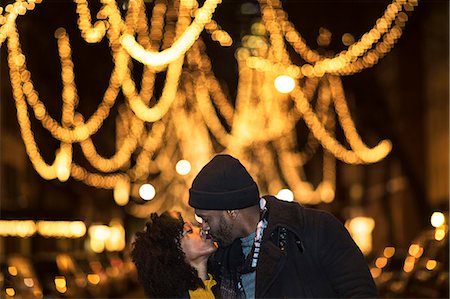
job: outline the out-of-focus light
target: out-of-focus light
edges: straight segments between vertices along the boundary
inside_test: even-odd
[[[103,252],[105,248],[105,244],[106,240],[110,237],[111,232],[109,227],[105,225],[92,225],[91,227],[90,225],[88,232],[89,232],[90,242],[90,246],[93,251],[97,253]]]
[[[95,274],[88,274],[87,278],[89,282],[90,283],[94,285],[96,285],[100,282],[100,278],[99,275]]]
[[[440,227],[436,228],[435,233],[435,240],[439,241],[443,240],[446,234],[446,229],[445,229],[446,227],[444,226],[442,227]]]
[[[391,258],[395,253],[395,248],[393,247],[386,247],[383,252],[383,255],[387,258]]]
[[[403,270],[408,273],[409,272],[411,272],[414,268],[415,264],[415,260],[417,260],[412,256],[410,256],[405,259]]]
[[[39,221],[36,223],[37,231],[40,235],[45,237],[68,238],[79,238],[84,236],[86,232],[86,228],[85,224],[81,221]]]
[[[417,244],[411,244],[411,246],[409,248],[408,252],[411,256],[415,256],[420,252],[420,248],[422,248]]]
[[[10,275],[15,276],[18,274],[17,268],[14,266],[9,266],[8,269],[8,273],[9,271]]]
[[[34,286],[34,280],[31,278],[24,278],[24,283],[27,287],[31,287],[30,288]]]
[[[86,232],[86,227],[83,221],[73,221],[69,224],[71,235],[75,238],[84,236]]]
[[[372,249],[372,232],[375,226],[375,222],[373,218],[367,217],[356,217],[347,221],[346,221],[345,225],[349,231],[352,237],[359,247],[364,254],[366,255],[370,253]]]
[[[9,236],[28,237],[32,235],[36,232],[36,226],[33,220],[0,220],[0,236]]]
[[[435,260],[428,260],[426,264],[426,268],[431,271],[431,270],[435,269],[435,268],[437,265],[437,261]]]
[[[328,46],[330,44],[332,35],[330,31],[328,29],[321,27],[319,30],[319,35],[317,38],[317,42],[319,46],[324,47]]]
[[[441,212],[434,212],[431,217],[430,221],[433,227],[438,227],[444,224],[445,222],[445,218],[443,213]]]
[[[350,188],[349,193],[350,197],[355,200],[361,199],[364,194],[364,190],[362,185],[360,184],[353,184]]]
[[[71,158],[70,152],[69,152],[65,150],[59,150],[57,153],[55,161],[56,173],[58,179],[62,182],[63,182],[67,181],[70,176],[70,172]]]
[[[119,179],[116,184],[114,188],[114,194],[113,192],[115,202],[120,206],[124,206],[129,202],[130,185],[129,181],[125,179]]]
[[[150,184],[144,184],[140,187],[139,192],[139,194],[142,199],[146,200],[150,200],[154,198],[156,194],[156,191],[154,187]]]
[[[376,259],[375,263],[376,267],[382,269],[380,268],[384,268],[387,264],[387,258],[385,257],[380,257]]]
[[[329,182],[325,181],[323,181],[320,185],[320,190],[319,188],[320,194],[320,199],[325,203],[331,203],[334,199],[335,198],[334,185]]]
[[[282,76],[278,76],[274,81],[275,88],[281,93],[288,93],[292,91],[294,89],[295,85],[295,81],[292,77],[285,75],[280,75]]]
[[[43,296],[42,292],[39,290],[35,288],[32,292],[35,298],[42,298]]]
[[[345,33],[342,37],[342,42],[345,46],[349,46],[355,42],[355,39],[352,34],[348,33]]]
[[[110,229],[110,234],[109,238],[105,241],[106,249],[109,251],[120,251],[124,249],[126,244],[125,239],[125,230],[121,222],[117,220],[113,220],[110,224],[109,231]]]
[[[373,278],[376,278],[380,276],[382,271],[380,268],[378,268],[374,267],[370,269],[371,274]]]
[[[279,199],[285,201],[292,202],[294,199],[294,195],[292,191],[288,189],[281,189],[276,196]]]
[[[56,276],[54,280],[55,284],[56,290],[61,293],[65,293],[67,291],[66,280],[64,276]]]
[[[181,160],[177,162],[176,166],[176,170],[180,175],[184,175],[188,174],[191,170],[191,165],[189,161],[185,160]]]
[[[12,288],[6,288],[5,292],[6,292],[7,295],[11,297],[15,296],[15,290]]]
[[[92,225],[89,229],[89,234],[91,238],[95,238],[95,239],[103,241],[108,239],[110,236],[110,230],[108,226],[104,225]]]

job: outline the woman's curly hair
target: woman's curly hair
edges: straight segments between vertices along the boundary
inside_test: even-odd
[[[188,290],[194,290],[200,287],[205,287],[202,281],[198,276],[197,271],[185,261],[185,255],[181,248],[180,242],[183,230],[184,222],[180,214],[178,212],[178,218],[174,218],[169,212],[165,212],[159,216],[155,213],[152,213],[144,231],[137,232],[131,253],[131,256],[137,270],[139,280],[143,287],[146,295],[150,298],[178,298],[188,296]]]

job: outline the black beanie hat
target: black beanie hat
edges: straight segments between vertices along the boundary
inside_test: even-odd
[[[211,210],[228,210],[241,209],[258,204],[260,199],[257,185],[240,161],[229,155],[217,155],[202,168],[195,178],[189,191],[189,205],[196,209]]]

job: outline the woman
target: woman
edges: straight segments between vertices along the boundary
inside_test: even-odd
[[[207,273],[207,259],[216,250],[216,246],[208,236],[201,233],[199,228],[188,222],[184,222],[180,212],[164,212],[159,216],[155,213],[151,214],[145,230],[137,233],[131,253],[132,259],[137,269],[139,281],[143,286],[146,295],[151,298],[215,298],[210,288],[216,284],[212,276]]]

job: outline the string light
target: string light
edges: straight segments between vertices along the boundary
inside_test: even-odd
[[[113,68],[108,86],[95,112],[87,119],[75,109],[83,99],[78,97],[69,38],[63,28],[55,32],[61,64],[62,92],[62,118],[60,123],[50,115],[35,89],[20,43],[15,22],[18,16],[32,10],[39,1],[15,1],[0,12],[0,44],[7,38],[11,83],[17,110],[17,117],[28,156],[37,172],[44,178],[66,180],[70,177],[97,188],[114,189],[114,199],[118,205],[129,205],[134,214],[143,215],[151,209],[161,209],[173,206],[188,208],[185,193],[194,176],[215,152],[227,152],[239,157],[257,177],[260,186],[274,194],[283,188],[289,188],[295,200],[308,204],[328,203],[335,199],[336,158],[346,163],[359,164],[375,163],[387,156],[393,146],[388,139],[369,149],[358,133],[347,104],[340,76],[353,74],[373,65],[391,50],[400,36],[408,18],[406,12],[417,6],[417,1],[394,0],[372,28],[356,42],[350,42],[347,50],[330,57],[324,57],[309,47],[290,21],[279,0],[260,0],[262,20],[252,25],[251,34],[243,37],[241,46],[236,53],[239,77],[236,99],[231,99],[214,74],[200,34],[204,29],[224,47],[232,44],[231,38],[212,17],[221,0],[206,0],[200,9],[196,1],[179,0],[170,3],[158,0],[149,5],[140,0],[130,1],[124,17],[114,0],[103,0],[93,23],[88,0],[75,0],[81,36],[89,43],[98,43],[106,36],[110,45]],[[110,157],[102,157],[91,138],[110,115],[121,89],[127,103],[117,106],[116,131],[116,152]],[[41,155],[32,131],[28,105],[35,117],[61,144],[55,155],[54,164],[47,164]],[[139,196],[136,185],[152,176],[153,197],[155,187],[169,193],[166,200],[153,200],[138,208],[128,201],[130,196]],[[318,154],[323,154],[322,181],[315,186],[310,183],[302,167]],[[72,146],[78,142],[85,158],[95,170],[89,171],[72,160]],[[296,125],[303,120],[310,131],[305,145],[301,147],[296,135]],[[280,78],[290,78],[292,90],[285,89],[288,94],[279,93],[273,83]],[[132,58],[144,64],[140,84],[132,70]],[[179,176],[173,172],[181,158],[191,162],[190,171],[181,171]],[[156,96],[155,81],[157,74],[164,73],[165,79],[160,97]],[[342,127],[349,149],[333,135],[337,123]],[[294,65],[287,50],[290,45],[306,64]],[[318,39],[326,45],[331,32],[324,29]],[[148,20],[146,8],[153,5],[151,16]]]
[[[134,38],[131,34],[123,34],[120,39],[122,45],[133,58],[148,66],[161,67],[181,58],[192,45],[199,36],[205,25],[205,24],[210,22],[213,13],[216,7],[221,1],[219,0],[206,0],[202,8],[198,9],[195,13],[195,17],[192,22],[177,39],[170,48],[158,53],[146,51]],[[186,6],[186,3],[191,3],[191,1],[180,0],[180,6]]]

